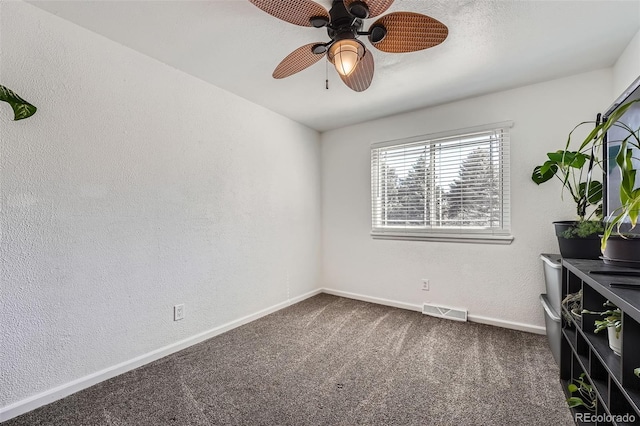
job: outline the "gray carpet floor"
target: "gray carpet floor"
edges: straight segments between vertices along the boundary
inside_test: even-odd
[[[573,425],[558,378],[558,372],[544,336],[470,323],[462,323],[425,316],[419,313],[321,294],[248,324],[6,422],[3,426],[44,425],[427,425]]]

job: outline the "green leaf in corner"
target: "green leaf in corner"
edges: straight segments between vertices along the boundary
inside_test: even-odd
[[[639,377],[640,377],[640,368],[635,368],[634,370],[634,374]]]
[[[574,393],[574,392],[578,391],[578,387],[574,384],[572,383],[567,386],[568,390],[570,393]]]
[[[14,112],[14,120],[19,120],[27,118],[31,116],[36,112],[37,108],[28,102],[23,99],[14,92],[4,86],[0,85],[0,100],[8,103],[12,108]]]

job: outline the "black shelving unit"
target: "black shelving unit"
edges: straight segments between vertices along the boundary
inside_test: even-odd
[[[602,319],[597,315],[583,314],[581,320],[575,320],[563,306],[560,378],[563,388],[568,397],[567,384],[584,373],[587,380],[595,389],[597,396],[597,405],[595,413],[590,413],[585,409],[573,409],[574,418],[579,425],[640,425],[640,378],[634,375],[634,369],[640,367],[640,286],[636,289],[610,287],[611,283],[640,283],[640,276],[619,276],[614,273],[622,271],[635,272],[640,275],[640,269],[630,269],[611,266],[596,260],[562,259],[562,297],[582,290],[583,309],[602,312],[605,301],[609,300],[622,310],[622,349],[621,356],[616,355],[609,347],[606,332],[594,333],[596,319]],[[591,422],[579,421],[588,417]],[[579,412],[583,416],[576,416]]]

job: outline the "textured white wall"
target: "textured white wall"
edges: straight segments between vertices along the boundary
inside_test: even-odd
[[[640,30],[638,32],[625,49],[622,54],[616,62],[613,68],[613,97],[612,101],[622,94],[640,75]]]
[[[1,159],[1,209],[0,388],[0,407],[124,361],[316,289],[320,260],[320,167],[319,134],[303,126],[22,2],[1,2],[0,83],[14,89],[40,109],[34,117],[20,122],[10,121],[10,108],[3,103],[0,111]],[[185,303],[186,319],[173,322],[172,305]]]
[[[561,149],[571,128],[580,121],[593,119],[595,114],[608,106],[611,96],[611,70],[607,69],[395,116],[328,132],[322,135],[323,248],[322,285],[333,289],[413,304],[428,302],[469,309],[468,314],[543,327],[543,316],[538,297],[545,290],[539,253],[558,251],[551,221],[572,218],[574,214],[573,203],[561,203],[559,185],[551,184],[538,187],[530,180],[532,168],[544,160],[546,152]],[[516,238],[511,245],[499,245],[375,240],[370,237],[370,143],[462,128],[507,120],[515,121],[511,134],[512,235]],[[431,279],[431,291],[420,290],[422,277]]]

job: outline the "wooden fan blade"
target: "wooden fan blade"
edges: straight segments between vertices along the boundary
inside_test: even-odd
[[[372,53],[367,50],[354,71],[347,76],[340,75],[341,79],[348,87],[357,92],[361,92],[367,89],[370,85],[372,81],[374,73],[374,62]]]
[[[296,25],[305,26],[312,26],[310,19],[313,17],[326,17],[328,21],[330,18],[327,10],[319,4],[311,0],[248,0],[259,8],[271,15],[282,20]]]
[[[369,10],[369,18],[378,16],[386,11],[390,7],[394,0],[361,0],[366,4]],[[344,3],[348,11],[349,7],[352,3],[359,0],[344,0]]]
[[[299,48],[290,53],[290,54],[281,61],[272,74],[273,78],[277,79],[281,79],[292,75],[303,70],[316,63],[326,55],[326,51],[320,54],[315,54],[312,50],[313,46],[323,43],[310,43]]]
[[[435,19],[425,15],[409,12],[395,12],[384,16],[373,23],[370,28],[381,26],[387,29],[387,35],[379,42],[371,45],[382,51],[392,53],[398,53],[411,52],[429,48],[437,45],[443,42],[448,36],[448,27]]]

